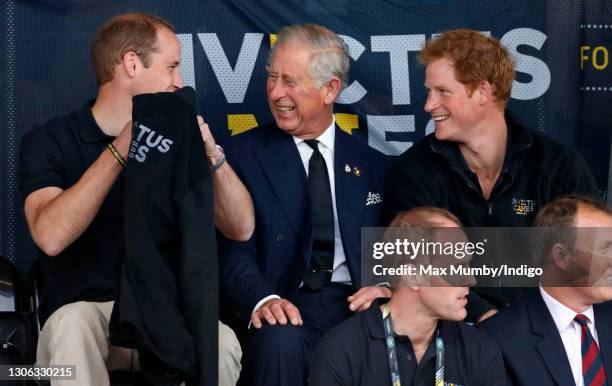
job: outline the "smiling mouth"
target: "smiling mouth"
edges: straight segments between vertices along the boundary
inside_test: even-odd
[[[295,107],[284,107],[278,106],[276,107],[277,111],[278,111],[282,113],[288,113],[293,111],[297,108]]]
[[[437,116],[433,116],[432,118],[434,122],[440,122],[446,120],[451,116],[448,115],[441,115]]]

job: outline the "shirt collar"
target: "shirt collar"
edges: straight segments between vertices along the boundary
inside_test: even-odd
[[[505,110],[504,117],[508,131],[507,137],[508,141],[504,163],[508,163],[508,158],[512,156],[516,153],[528,148],[533,144],[533,137],[529,130],[521,124],[515,116],[509,110]],[[441,141],[436,139],[434,134],[430,136],[430,146],[434,152],[441,154],[444,157],[453,165],[457,165],[463,170],[470,173],[471,171],[460,152],[456,142],[450,141]]]
[[[569,308],[547,293],[545,289],[540,286],[540,292],[558,330],[561,333],[570,327],[577,313]],[[594,325],[594,315],[593,306],[591,306],[581,314],[586,316],[590,324]]]
[[[385,334],[382,316],[382,312],[380,307],[383,303],[377,300],[374,300],[368,310],[364,311],[369,332],[372,338],[384,340],[386,339]],[[438,320],[438,328],[445,344],[452,342],[458,339],[458,322],[443,320]]]
[[[320,136],[316,138],[320,143],[332,151],[333,151],[334,147],[335,135],[335,116],[332,115],[332,121],[330,125]],[[298,147],[300,143],[304,142],[304,140],[296,136],[292,136],[295,142]]]
[[[86,103],[84,107],[77,116],[77,122],[81,139],[84,143],[93,143],[106,141],[115,138],[104,133],[98,125],[91,110],[95,100],[91,100]]]

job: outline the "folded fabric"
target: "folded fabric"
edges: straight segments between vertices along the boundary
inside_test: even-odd
[[[132,139],[125,171],[125,228],[126,254],[123,265],[119,298],[115,305],[111,322],[111,344],[138,348],[142,370],[150,382],[156,385],[175,385],[186,379],[188,385],[217,385],[218,379],[218,268],[213,211],[213,201],[211,177],[193,105],[177,93],[141,94],[133,98],[133,118]]]

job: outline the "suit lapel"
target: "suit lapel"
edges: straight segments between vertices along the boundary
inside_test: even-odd
[[[308,193],[307,178],[298,150],[291,136],[286,134],[274,125],[267,129],[267,134],[262,146],[255,148],[256,156],[273,192],[280,203],[295,234],[303,236],[297,238],[302,240],[302,249],[304,258],[308,260],[308,242],[312,236],[312,227],[310,214],[310,201]],[[275,199],[270,196],[270,200]]]
[[[533,334],[541,337],[541,340],[535,345],[544,362],[549,372],[558,385],[573,385],[574,381],[573,376],[567,355],[557,328],[547,307],[539,293],[530,299],[527,306]]]
[[[368,189],[369,176],[371,169],[366,155],[352,143],[353,139],[336,127],[334,151],[334,164],[336,207],[340,230],[347,260],[352,259],[357,266],[352,268],[359,270],[359,256],[352,256],[356,253],[351,250],[351,245],[359,240],[351,240],[349,236],[359,236],[363,220]]]
[[[594,305],[595,323],[601,353],[605,371],[608,379],[612,376],[612,305],[608,302],[603,304],[598,304]]]

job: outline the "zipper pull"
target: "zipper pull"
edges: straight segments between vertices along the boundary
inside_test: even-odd
[[[492,203],[489,203],[488,206],[488,215],[492,215],[493,213],[493,207]]]

